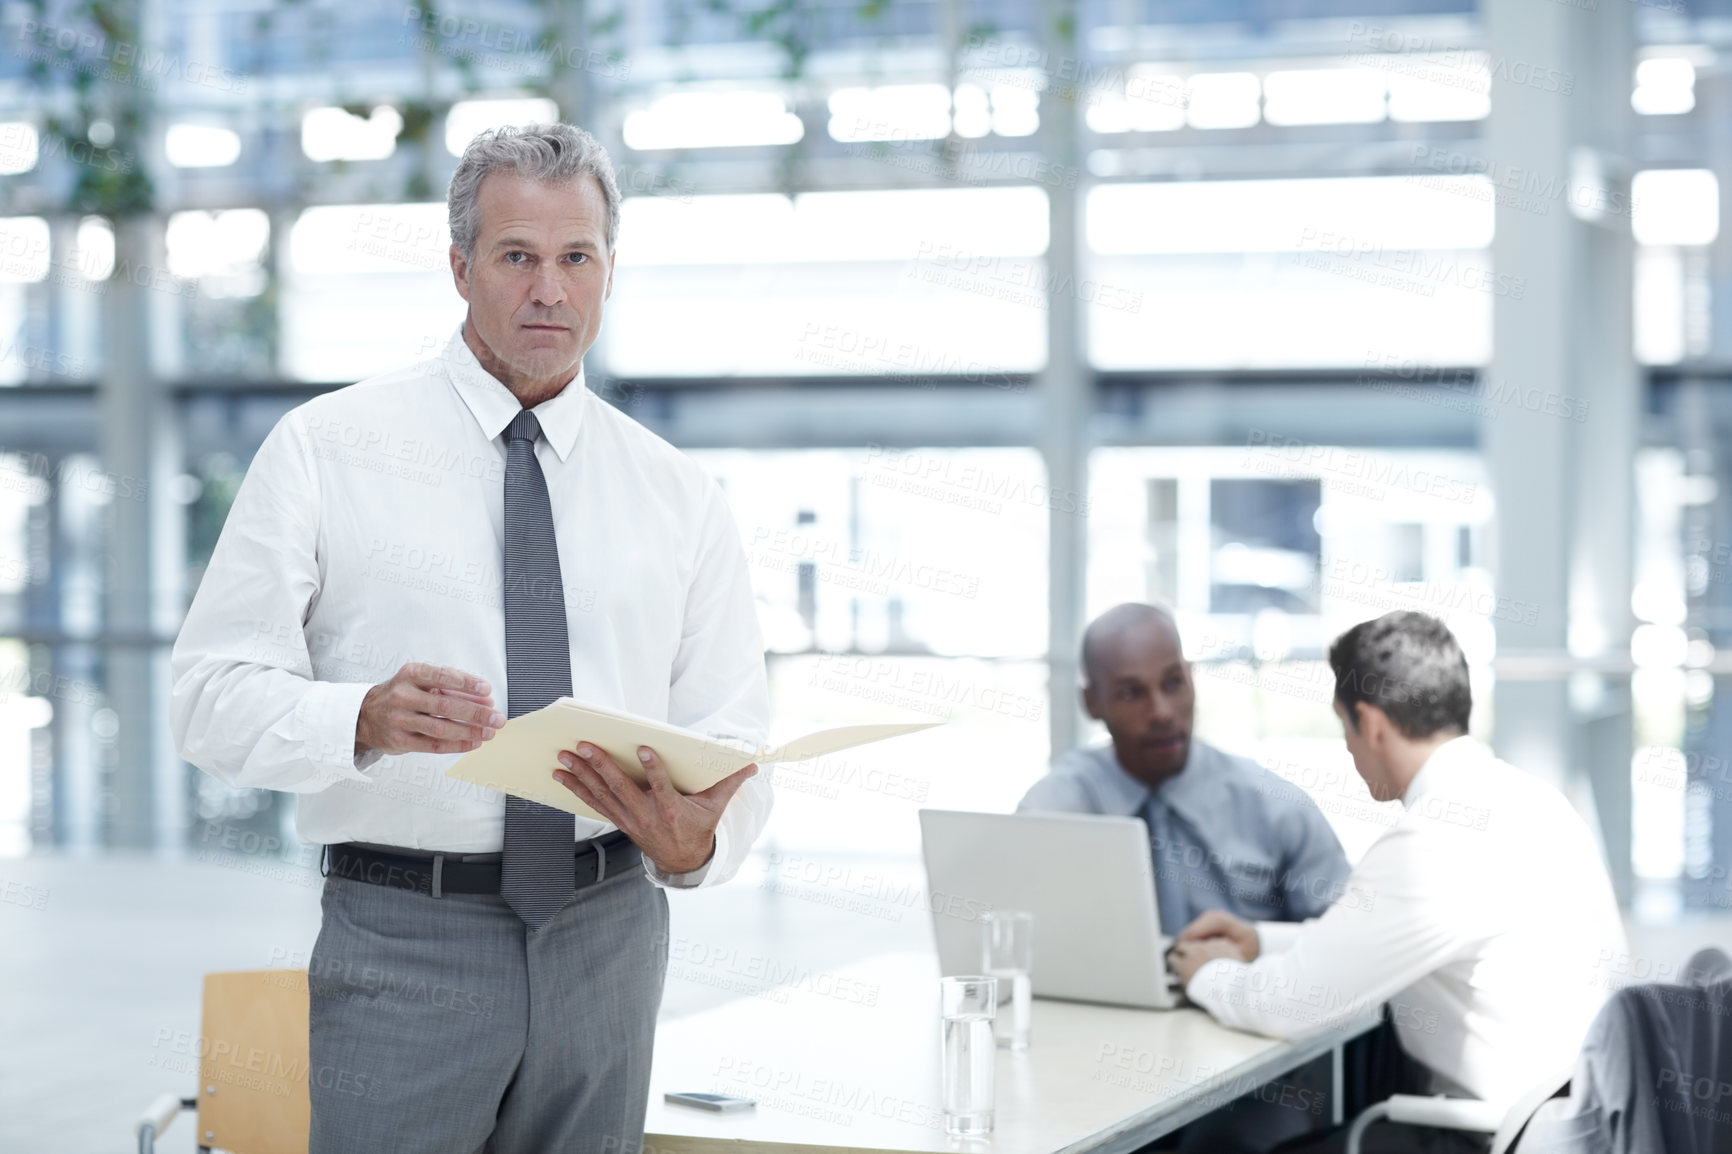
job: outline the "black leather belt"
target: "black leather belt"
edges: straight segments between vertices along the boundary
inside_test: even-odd
[[[349,843],[327,846],[327,875],[440,897],[446,894],[499,894],[501,882],[501,855],[470,855],[416,852],[411,849],[389,852]],[[574,845],[574,890],[586,888],[641,863],[641,852],[623,833],[616,832]]]

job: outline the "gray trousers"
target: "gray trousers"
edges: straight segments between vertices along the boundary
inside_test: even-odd
[[[641,1149],[655,1025],[667,964],[667,897],[635,866],[586,890],[540,929],[532,932],[498,896],[448,895],[441,898],[330,876],[322,893],[323,922],[309,962],[311,1139],[308,1154],[637,1154]]]

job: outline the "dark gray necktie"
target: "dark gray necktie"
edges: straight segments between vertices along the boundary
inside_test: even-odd
[[[1174,845],[1174,817],[1159,796],[1151,792],[1143,811],[1150,837],[1161,933],[1172,938],[1192,920],[1190,898],[1185,884],[1183,847]]]
[[[507,465],[504,489],[504,600],[508,712],[513,718],[545,706],[571,693],[570,654],[562,579],[546,480],[534,452],[540,429],[536,415],[525,409],[514,418],[507,431]],[[540,927],[566,905],[574,894],[575,817],[561,810],[507,795],[501,885],[502,897],[531,929]]]

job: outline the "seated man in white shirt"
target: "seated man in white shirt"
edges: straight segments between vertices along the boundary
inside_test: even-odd
[[[1329,655],[1336,681],[1335,704],[1357,770],[1378,799],[1400,799],[1406,811],[1354,869],[1348,890],[1363,900],[1341,901],[1303,924],[1249,923],[1219,910],[1204,914],[1183,931],[1170,959],[1192,1000],[1227,1025],[1285,1039],[1370,1013],[1389,1001],[1397,1037],[1423,1084],[1383,1086],[1384,1093],[1445,1093],[1507,1104],[1571,1061],[1608,991],[1603,966],[1628,949],[1616,902],[1595,836],[1555,787],[1497,759],[1467,733],[1471,704],[1466,662],[1444,624],[1420,613],[1396,612],[1355,627],[1336,640]],[[1366,1151],[1485,1149],[1485,1140],[1449,1132],[1376,1125],[1366,1134]],[[1298,1147],[1307,1150],[1344,1149],[1342,1133]]]
[[[1132,602],[1110,609],[1089,625],[1082,644],[1083,706],[1109,730],[1109,744],[1064,752],[1019,803],[1019,811],[1077,812],[1141,817],[1148,827],[1162,933],[1174,936],[1206,910],[1225,910],[1247,919],[1295,921],[1317,916],[1346,893],[1349,867],[1339,841],[1317,805],[1302,790],[1248,758],[1234,756],[1192,737],[1196,687],[1173,618],[1165,609]],[[1307,1133],[1322,1125],[1331,1065],[1325,1058],[1194,1123],[1173,1140],[1180,1151],[1228,1154],[1264,1149],[1280,1138]]]

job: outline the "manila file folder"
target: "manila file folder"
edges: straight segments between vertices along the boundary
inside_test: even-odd
[[[751,749],[740,743],[711,738],[681,728],[622,712],[563,698],[547,706],[508,721],[491,740],[461,757],[446,772],[446,776],[558,808],[587,818],[605,820],[551,776],[561,767],[557,755],[584,741],[608,753],[621,770],[642,784],[646,777],[636,752],[640,745],[655,749],[676,788],[683,794],[699,792],[746,765],[803,761],[889,738],[934,727],[942,722],[865,724],[838,727],[809,734],[772,749]]]

